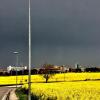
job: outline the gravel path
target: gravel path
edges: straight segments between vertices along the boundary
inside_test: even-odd
[[[2,100],[3,96],[12,88],[6,87],[0,87],[0,100]]]
[[[18,100],[18,99],[15,93],[16,88],[15,87],[17,86],[3,86],[5,87],[0,87],[0,100],[3,100],[5,96],[8,92],[9,90],[10,92],[9,100]]]
[[[12,89],[12,91],[10,93],[10,98],[8,99],[13,100],[18,100],[18,99],[15,93],[16,88]]]

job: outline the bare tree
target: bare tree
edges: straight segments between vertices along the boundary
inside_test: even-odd
[[[55,74],[51,71],[51,67],[52,69],[54,65],[50,64],[44,64],[43,67],[44,69],[43,76],[45,79],[47,84],[49,79],[49,78],[53,76]]]

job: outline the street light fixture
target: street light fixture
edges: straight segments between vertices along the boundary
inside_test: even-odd
[[[16,89],[17,87],[17,72],[18,62],[18,58],[19,52],[13,52],[16,56],[16,66],[15,64],[16,70]]]

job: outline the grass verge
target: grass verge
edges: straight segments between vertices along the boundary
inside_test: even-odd
[[[16,93],[16,94],[19,99],[20,100],[28,100],[28,90],[27,90],[24,88],[17,88]],[[31,96],[31,100],[39,100],[39,97],[37,96],[32,94]]]
[[[16,90],[16,94],[19,99],[20,100],[28,100],[28,94],[27,96],[28,93],[29,92],[22,88],[17,88]]]

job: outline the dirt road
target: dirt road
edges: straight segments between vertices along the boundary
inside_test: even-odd
[[[0,100],[2,100],[3,96],[12,88],[8,87],[0,87]]]

